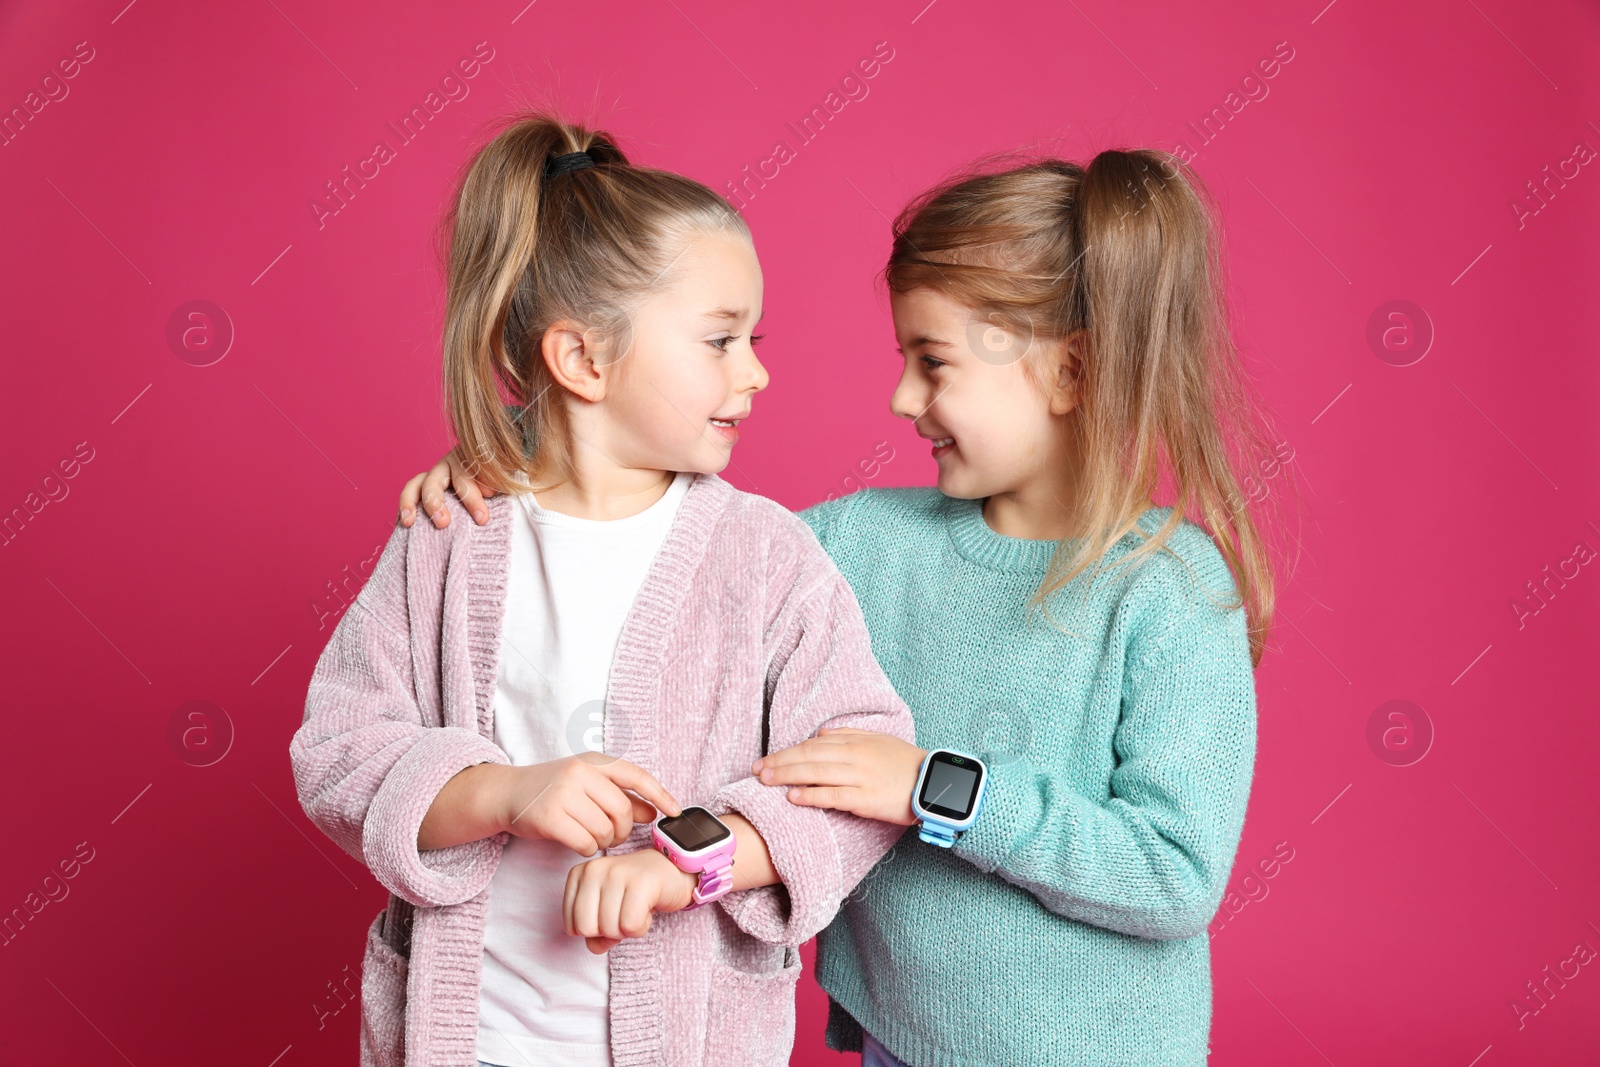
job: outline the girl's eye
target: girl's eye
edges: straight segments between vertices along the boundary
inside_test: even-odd
[[[727,350],[726,346],[732,342],[738,340],[740,336],[732,336],[728,337],[713,339],[709,343],[717,347],[722,351]],[[750,342],[753,347],[757,345],[764,339],[765,335],[751,335]]]
[[[919,358],[925,367],[931,370],[935,370],[939,367],[944,366],[944,362],[927,355],[922,355]]]

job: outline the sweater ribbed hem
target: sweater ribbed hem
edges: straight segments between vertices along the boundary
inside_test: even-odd
[[[1065,1060],[1036,1046],[1024,1035],[1021,1044],[1033,1054],[1016,1055],[1016,1048],[994,1048],[975,1036],[972,1048],[942,1045],[902,1025],[898,1020],[870,1011],[867,991],[853,975],[826,972],[819,961],[817,980],[830,998],[827,1034],[827,1046],[838,1051],[860,1051],[864,1031],[909,1067],[1208,1067],[1208,1048],[1202,1047],[1198,1052],[1174,1053],[1125,1041],[1116,1048],[1096,1047],[1090,1038],[1085,1037],[1081,1055]],[[1012,1029],[1027,1029],[1024,1020],[1011,1019],[1005,1024]],[[1207,1040],[1203,1033],[1198,1039],[1203,1046]]]

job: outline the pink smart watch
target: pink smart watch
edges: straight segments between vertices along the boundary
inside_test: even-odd
[[[652,829],[653,844],[677,867],[684,872],[698,875],[698,882],[687,910],[709,903],[727,894],[733,888],[732,870],[737,841],[729,827],[703,807],[685,807],[680,816],[658,818]]]

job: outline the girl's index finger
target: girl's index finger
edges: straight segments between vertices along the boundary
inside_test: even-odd
[[[598,768],[615,784],[632,791],[652,804],[660,811],[670,817],[682,814],[682,809],[667,789],[653,776],[641,767],[625,759],[617,759]]]
[[[399,508],[400,521],[403,526],[410,527],[414,521],[415,511],[421,496],[421,487],[426,476],[424,472],[415,476],[406,483],[401,493]]]
[[[807,760],[807,753],[800,751],[806,742],[802,743],[768,754],[758,759],[752,767],[752,774],[758,776],[765,770]]]
[[[814,737],[762,757],[760,761],[762,769],[815,759],[826,753],[837,753],[845,738],[830,739],[819,737]]]
[[[763,784],[772,785],[820,786],[858,785],[859,775],[856,768],[846,764],[823,762],[795,762],[784,766],[764,768],[758,777]]]
[[[820,738],[812,738],[756,759],[752,766],[751,775],[760,779],[765,772],[806,762],[816,759],[825,752],[837,755],[840,750],[840,743],[844,739],[838,739],[829,743]],[[819,743],[828,744],[827,749],[819,749]]]

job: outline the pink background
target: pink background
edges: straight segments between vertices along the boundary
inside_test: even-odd
[[[875,273],[887,252],[887,220],[907,198],[971,156],[1032,141],[1081,160],[1104,146],[1188,144],[1225,210],[1239,339],[1272,409],[1288,463],[1263,473],[1260,492],[1300,487],[1299,552],[1260,679],[1259,765],[1229,904],[1213,924],[1216,1064],[1593,1064],[1600,1056],[1600,896],[1593,675],[1600,593],[1594,363],[1600,166],[1580,160],[1600,148],[1596,11],[1580,3],[1235,3],[1224,8],[913,0],[749,7],[715,0],[463,4],[173,3],[9,4],[0,14],[0,107],[9,115],[85,40],[94,56],[0,146],[6,334],[0,515],[24,509],[0,537],[8,739],[0,751],[8,829],[0,914],[24,911],[0,940],[0,1060],[11,1062],[346,1064],[356,1061],[355,971],[382,889],[301,815],[285,755],[315,660],[365,561],[389,534],[400,484],[447,448],[436,367],[442,292],[429,238],[482,122],[541,93],[599,113],[640,161],[680,170],[721,189],[785,141],[794,154],[746,206],[767,274],[766,360],[772,376],[727,478],[797,508],[861,485],[929,485],[933,463],[886,403],[899,366]],[[406,145],[388,129],[482,41],[494,58]],[[789,129],[881,41],[894,55],[810,144]],[[310,203],[382,138],[397,155],[320,225]],[[1294,57],[1275,71],[1205,144],[1192,128],[1283,41]],[[1432,330],[1429,350],[1368,344],[1368,321],[1389,300],[1412,301],[1411,337]],[[170,344],[169,321],[194,299],[219,307],[234,337],[225,353],[202,333]],[[821,1043],[822,996],[806,979],[795,1064],[839,1062]],[[1369,742],[1369,721],[1392,699],[1418,707]],[[173,727],[194,700],[212,708],[188,736]],[[895,458],[861,473],[884,440]]]

